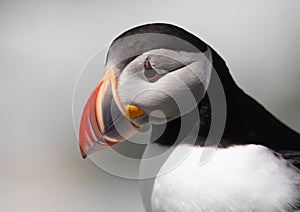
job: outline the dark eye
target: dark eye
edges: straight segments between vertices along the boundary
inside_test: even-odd
[[[150,62],[149,56],[145,61],[144,66],[144,74],[146,78],[150,81],[152,81],[156,79],[159,75],[159,73],[155,70]]]

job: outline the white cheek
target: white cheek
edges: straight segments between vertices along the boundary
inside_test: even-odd
[[[152,112],[156,110],[160,111],[170,120],[176,118],[189,112],[197,106],[197,102],[190,89],[185,82],[177,77],[170,74],[166,75],[158,80],[154,82],[150,82],[145,79],[142,72],[131,75],[127,77],[124,75],[119,78],[120,85],[119,86],[119,93],[121,100],[125,105],[130,104],[135,104],[141,107],[145,112],[146,117]]]
[[[131,104],[135,104],[140,107],[145,111],[145,115],[149,115],[153,110],[158,110],[164,113],[167,118],[176,118],[193,110],[202,98],[209,83],[211,72],[211,54],[209,49],[205,54],[201,53],[191,53],[170,51],[164,52],[163,56],[168,53],[172,53],[171,58],[186,60],[184,64],[189,64],[183,68],[176,70],[165,75],[156,81],[150,82],[145,78],[143,70],[143,62],[148,55],[143,55],[131,62],[122,72],[118,79],[119,89],[119,96],[124,105]]]
[[[119,76],[118,85],[119,95],[121,100],[124,104],[128,104],[134,101],[137,97],[141,93],[146,89],[149,89],[150,85],[149,86],[149,82],[145,81],[144,76],[142,72],[138,72],[130,75],[122,74],[121,74],[120,78]]]

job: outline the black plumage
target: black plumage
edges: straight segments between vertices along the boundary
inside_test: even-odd
[[[149,24],[134,28],[124,33],[114,40],[131,35],[146,33],[160,33],[175,36],[185,40],[189,42],[203,52],[209,47],[212,53],[213,66],[217,73],[222,83],[225,94],[227,110],[227,115],[225,129],[220,143],[220,147],[226,147],[234,145],[255,144],[263,145],[272,149],[280,153],[294,164],[299,167],[300,135],[288,127],[277,119],[260,104],[255,100],[240,89],[234,81],[225,62],[217,52],[194,35],[176,26],[168,24]],[[203,145],[209,129],[211,121],[211,109],[208,95],[206,94],[199,104],[198,109],[200,113],[201,121],[198,138],[196,145]],[[177,138],[180,127],[181,116],[179,118],[167,123],[166,131],[155,142],[165,145],[173,145]],[[209,86],[213,86],[212,82]]]
[[[182,204],[192,204],[205,211],[208,205],[214,211],[220,211],[215,203],[238,212],[241,206],[251,210],[266,208],[281,209],[298,209],[300,204],[298,195],[299,189],[300,147],[300,135],[283,124],[255,100],[244,92],[234,81],[225,62],[216,51],[196,36],[176,26],[168,24],[148,24],[133,28],[123,33],[113,41],[107,55],[106,66],[112,68],[121,83],[123,77],[133,73],[141,74],[141,71],[152,70],[152,72],[144,73],[141,78],[136,78],[130,82],[128,87],[122,89],[123,94],[130,91],[136,95],[140,90],[154,88],[143,83],[145,78],[152,83],[160,81],[151,79],[156,75],[156,70],[147,56],[151,50],[157,51],[162,50],[179,53],[201,53],[201,66],[197,66],[199,72],[204,73],[204,78],[192,78],[192,82],[197,81],[188,89],[193,90],[197,86],[201,94],[195,94],[196,90],[191,91],[198,103],[193,106],[193,110],[183,114],[179,112],[179,106],[174,99],[158,98],[153,91],[150,95],[146,95],[136,105],[148,110],[145,119],[139,119],[146,122],[151,111],[160,109],[164,106],[162,110],[166,115],[170,111],[176,110],[167,121],[165,130],[163,124],[152,123],[152,143],[143,144],[129,143],[120,144],[113,147],[118,153],[123,154],[126,149],[135,150],[140,148],[142,159],[151,158],[160,154],[167,149],[175,149],[163,147],[175,146],[179,143],[193,140],[190,135],[197,136],[195,146],[205,146],[201,148],[195,147],[189,148],[198,154],[200,150],[213,148],[205,148],[209,145],[218,145],[217,151],[221,156],[224,152],[228,155],[223,157],[216,163],[207,163],[208,167],[195,166],[195,157],[182,162],[184,169],[173,175],[157,176],[172,152],[171,150],[159,161],[149,165],[146,160],[142,160],[140,175],[148,177],[141,182],[142,197],[147,211],[157,211],[157,205],[155,206],[156,210],[152,210],[153,203],[164,206],[161,193],[169,194],[172,201],[168,206],[176,211],[185,207],[177,203],[180,198],[180,191],[173,193],[173,187],[185,190],[184,185],[189,188],[195,183],[197,187],[192,192],[195,196],[203,189],[207,189],[203,198],[198,196],[198,199],[185,199]],[[224,98],[224,104],[219,105],[224,111],[225,125],[220,127],[221,131],[216,132],[210,130],[215,126],[215,97]],[[161,59],[166,55],[160,53],[161,61],[165,64],[166,69],[165,76],[170,72],[187,67],[188,65],[173,67],[169,61]],[[256,202],[271,190],[277,194],[265,202]],[[236,202],[222,202],[235,187],[233,194]],[[211,96],[220,84],[222,84],[222,96]],[[183,177],[201,181],[204,175],[204,184],[187,181],[180,181]],[[165,86],[176,91],[176,95],[182,97],[181,93],[170,83],[171,78]],[[253,187],[252,194],[244,194],[244,186]],[[154,173],[153,178],[148,178],[149,167]],[[273,185],[268,184],[273,180],[278,186],[272,190]],[[256,174],[253,183],[247,176]],[[228,185],[223,191],[217,190],[224,184]],[[184,78],[185,72],[178,72],[183,74],[177,76]],[[198,119],[194,112],[200,115],[200,124]],[[138,89],[129,90],[136,84]],[[246,199],[239,198],[241,194],[245,195]],[[207,142],[212,138],[217,140],[213,142]],[[181,55],[177,58],[189,58]],[[261,168],[256,172],[257,164]],[[198,127],[197,134],[193,129]],[[130,100],[134,101],[134,97],[130,96]],[[211,181],[214,176],[217,181]],[[213,71],[209,72],[212,64]],[[210,136],[212,132],[217,136]],[[239,146],[236,148],[228,148],[233,146]],[[227,177],[225,181],[220,177]],[[190,194],[190,189],[185,191]],[[145,57],[143,63],[141,57]],[[164,129],[162,135],[160,129]],[[278,173],[278,179],[274,173]],[[122,148],[127,144],[127,148]],[[181,173],[185,171],[189,174]],[[210,204],[208,200],[213,200]],[[217,137],[221,133],[221,137]],[[167,183],[163,179],[167,179]]]

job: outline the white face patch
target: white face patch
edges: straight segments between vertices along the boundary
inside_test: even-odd
[[[193,52],[177,51],[166,49],[156,49],[144,53],[133,60],[123,69],[118,79],[119,93],[121,100],[124,104],[132,104],[142,108],[145,112],[145,116],[135,120],[141,124],[145,121],[145,117],[149,116],[152,111],[158,110],[164,113],[166,118],[170,120],[174,119],[189,112],[194,109],[203,97],[209,84],[212,68],[212,59],[211,52],[209,49],[205,52]],[[160,76],[153,81],[151,81],[145,77],[145,61],[149,60],[149,61],[155,70]]]

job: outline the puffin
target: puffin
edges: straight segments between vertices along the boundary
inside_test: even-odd
[[[162,23],[151,23],[129,29],[113,40],[107,53],[103,78],[89,96],[82,113],[79,134],[80,150],[83,158],[106,148],[112,148],[130,140],[137,134],[143,148],[140,164],[140,189],[146,212],[215,212],[224,211],[231,212],[244,211],[283,212],[300,210],[300,135],[277,119],[259,103],[243,91],[234,81],[224,60],[214,49],[199,38],[186,30],[172,24]],[[145,131],[150,132],[149,137],[145,136]]]

